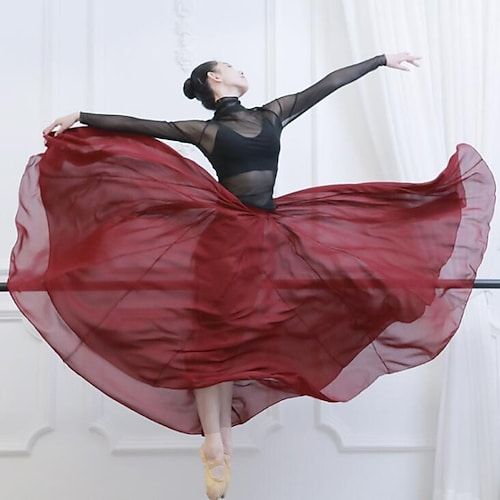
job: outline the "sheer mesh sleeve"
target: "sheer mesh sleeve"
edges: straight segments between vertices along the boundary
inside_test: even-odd
[[[128,132],[141,134],[166,139],[193,144],[199,147],[207,121],[199,120],[167,121],[144,119],[124,115],[102,114],[84,112],[80,112],[79,121],[90,126],[121,132]]]
[[[292,121],[314,105],[334,91],[347,84],[355,80],[382,65],[386,65],[386,60],[385,53],[371,58],[355,64],[335,70],[330,73],[309,87],[300,92],[283,96],[266,103],[262,107],[275,113],[279,118],[283,127]]]

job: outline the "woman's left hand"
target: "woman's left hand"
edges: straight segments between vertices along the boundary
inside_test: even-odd
[[[386,66],[396,69],[407,71],[411,70],[406,67],[401,65],[402,62],[408,62],[418,67],[421,66],[414,61],[423,57],[413,55],[408,52],[400,52],[402,53],[390,54],[385,54],[387,63],[386,62]]]

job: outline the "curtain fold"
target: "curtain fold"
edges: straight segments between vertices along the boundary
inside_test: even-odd
[[[422,182],[432,179],[440,171],[457,144],[463,142],[473,144],[491,165],[500,164],[500,144],[497,137],[500,108],[499,88],[500,84],[500,3],[493,0],[474,2],[448,0],[415,2],[411,0],[340,0],[349,44],[354,62],[366,59],[376,54],[407,51],[422,56],[419,69],[408,63],[409,72],[383,67],[368,81],[356,85],[370,136],[365,139],[374,145],[379,170],[391,180]],[[440,404],[435,464],[433,500],[498,500],[500,496],[500,431],[498,339],[495,335],[488,315],[493,303],[500,303],[496,294],[487,290],[474,290],[459,332],[444,353],[445,373]],[[328,0],[318,0],[317,7],[323,9],[326,15],[338,15]],[[328,32],[323,39],[328,44],[336,44],[336,32]],[[331,71],[331,60],[324,59],[324,67],[318,67],[318,74]],[[480,273],[488,277],[488,256],[488,251]],[[492,240],[497,239],[492,225]]]

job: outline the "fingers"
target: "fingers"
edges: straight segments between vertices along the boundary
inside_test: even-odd
[[[402,63],[404,62],[404,60],[396,61],[395,65],[391,67],[394,67],[392,68],[405,71],[409,71],[409,68],[405,67]]]
[[[393,54],[394,58],[390,57],[390,60],[388,64],[390,67],[404,71],[410,71],[410,69],[402,65],[403,62],[407,62],[411,64],[416,67],[421,67],[416,61],[422,59],[422,57],[413,55],[409,52],[401,52],[397,54]]]
[[[406,67],[400,64],[398,64],[400,65],[395,68],[401,70],[405,71],[409,71],[409,68]]]
[[[413,56],[407,60],[410,63],[417,67],[420,67],[420,63],[419,65],[417,62],[414,62],[418,59],[422,59],[422,57],[420,56]]]
[[[48,135],[55,127],[60,126],[59,130],[54,131],[54,136],[57,136],[69,127],[63,127],[61,123],[59,122],[53,122],[53,123],[44,129],[43,129],[42,133],[44,137]]]
[[[42,132],[44,136],[48,134],[58,125],[60,125],[61,124],[57,121],[55,121],[50,124],[50,125],[43,129],[43,132]]]
[[[414,62],[416,61],[414,60],[418,60],[423,58],[420,56],[414,56],[409,53],[404,53],[404,55],[403,59],[408,62],[416,66],[419,66],[419,64]]]
[[[401,69],[406,71],[410,71],[410,69],[401,65],[402,62],[407,62],[413,65],[413,66],[420,67],[420,65],[416,62],[415,61],[423,58],[420,56],[413,56],[408,52],[404,52],[400,61],[399,60],[399,65],[398,69]]]

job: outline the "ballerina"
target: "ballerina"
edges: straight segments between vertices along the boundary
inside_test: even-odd
[[[426,282],[428,296],[422,291],[422,302],[398,300],[389,292],[394,274],[376,274],[375,263],[371,268],[358,264],[347,272],[347,261],[336,247],[342,245],[343,231],[335,234],[332,217],[347,225],[359,216],[352,201],[371,196],[359,183],[359,191],[342,191],[339,186],[320,186],[273,198],[282,129],[329,94],[381,66],[409,72],[406,62],[418,67],[421,57],[404,52],[380,55],[333,71],[300,92],[281,96],[261,106],[247,109],[240,100],[250,87],[244,73],[225,61],[208,61],[196,67],[184,84],[184,93],[190,99],[198,99],[214,116],[208,120],[149,120],[123,115],[76,112],[58,118],[43,129],[44,142],[54,151],[51,166],[79,154],[79,164],[67,167],[81,178],[83,153],[88,154],[88,166],[112,163],[107,158],[115,159],[111,168],[120,163],[136,172],[135,162],[147,165],[140,175],[151,174],[142,184],[119,195],[135,202],[115,214],[133,214],[130,223],[155,224],[163,213],[162,230],[157,232],[158,242],[163,238],[175,266],[158,269],[165,276],[194,277],[189,290],[193,292],[193,300],[182,295],[175,296],[176,311],[193,311],[193,316],[168,316],[175,339],[148,337],[157,350],[164,349],[164,359],[170,359],[168,366],[153,357],[152,351],[142,351],[150,369],[120,358],[119,343],[115,352],[104,332],[93,344],[92,329],[84,329],[90,350],[104,352],[123,388],[121,396],[94,377],[91,383],[132,409],[183,432],[201,433],[205,438],[199,454],[205,466],[206,495],[211,499],[224,498],[230,480],[232,429],[281,399],[307,394],[328,401],[348,400],[372,382],[379,374],[391,372],[381,367],[378,358],[370,376],[358,375],[354,363],[391,324],[404,317],[409,323],[423,316],[423,302],[430,304],[437,285],[422,278],[432,278],[445,262],[445,250],[453,249],[454,238],[442,231],[446,220],[435,221],[443,252],[421,272],[422,282]],[[345,286],[349,275],[372,275],[373,281],[386,281],[380,292],[345,291],[344,296],[327,284],[346,264]],[[200,166],[174,153],[170,147],[148,138],[167,139],[196,145],[217,171],[217,182],[209,180]],[[271,277],[290,277],[309,284],[315,275],[325,283],[318,290],[302,295],[307,288],[299,284],[285,290],[269,285]],[[182,422],[173,405],[164,408],[165,416],[159,417],[160,396],[155,407],[151,397],[162,389],[186,408]],[[124,372],[151,388],[147,405],[133,392],[132,384],[118,378]],[[161,204],[157,194],[141,205],[140,194],[162,175],[165,196]],[[337,318],[338,332],[345,328],[344,348],[339,341],[341,333],[328,334],[319,327],[308,337],[306,330]],[[325,240],[308,247],[314,224],[331,224],[331,243],[326,240],[329,231],[323,231]],[[9,288],[23,313],[30,317],[30,309],[14,294],[16,279],[20,281],[23,275],[13,266],[9,278]],[[400,202],[400,208],[414,209],[418,193],[424,200],[427,192],[415,183],[415,199],[395,198],[394,216]],[[189,225],[196,243],[189,247],[167,235],[180,235]],[[130,242],[135,227],[107,236],[112,241]],[[373,187],[373,202],[389,196],[387,186]],[[337,206],[344,195],[354,218],[350,221]],[[76,303],[55,305],[61,315],[66,312],[76,316]],[[91,259],[78,262],[97,276],[103,272]],[[491,204],[486,204],[479,222],[483,230],[491,217]],[[123,334],[124,350],[127,337],[140,339],[139,325]],[[405,359],[399,370],[425,362],[423,358]],[[50,192],[54,200],[63,198],[56,195],[55,181],[40,188]],[[187,402],[191,390],[196,404],[197,423]],[[294,353],[299,360],[307,350],[312,363],[292,363]],[[188,272],[181,259],[187,251],[193,257]],[[326,297],[335,300],[328,313],[321,305]],[[444,346],[437,341],[429,350],[434,357]],[[90,370],[86,372],[81,363],[75,370],[90,381]],[[429,192],[450,176],[426,184]],[[431,215],[422,211],[418,224],[430,221]],[[93,199],[97,205],[112,191],[102,190],[102,195]],[[481,259],[463,265],[462,269],[477,268]],[[187,332],[187,319],[195,321],[197,328]],[[78,121],[89,126],[65,131]],[[366,305],[366,322],[356,317]],[[461,221],[457,211],[441,211]],[[412,347],[400,339],[401,359],[404,349]],[[359,326],[364,333],[347,339]],[[107,238],[98,220],[99,238]],[[19,243],[13,251],[14,258],[22,252]],[[104,171],[98,170],[99,182],[105,182]],[[165,293],[163,305],[175,299]],[[48,340],[55,349],[58,342],[55,336]],[[139,253],[145,238],[135,242]],[[97,213],[98,207],[86,204],[88,210]],[[452,336],[443,329],[444,343]],[[55,233],[51,233],[52,245],[57,248]],[[265,278],[260,278],[259,270],[267,269]],[[269,251],[271,248],[280,258],[273,259]],[[485,247],[478,244],[476,258]],[[57,167],[50,167],[52,180]],[[353,374],[340,368],[353,367]],[[379,301],[385,297],[383,313]],[[363,292],[358,310],[354,307]],[[73,357],[62,358],[71,365]],[[138,148],[129,156],[129,148]]]

